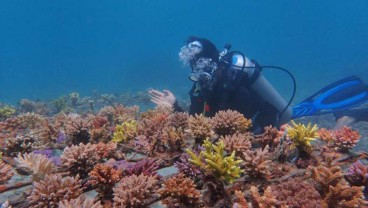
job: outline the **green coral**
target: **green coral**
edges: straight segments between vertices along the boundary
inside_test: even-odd
[[[244,161],[240,160],[235,160],[235,152],[234,150],[230,156],[225,156],[224,145],[223,141],[216,142],[216,145],[212,144],[209,139],[205,139],[203,146],[205,147],[205,150],[200,152],[199,157],[195,153],[188,149],[185,151],[190,155],[191,159],[189,159],[190,162],[211,173],[216,177],[224,180],[230,183],[232,183],[235,179],[240,177],[240,174],[244,171],[238,165]]]
[[[0,120],[2,120],[10,117],[15,114],[16,110],[15,108],[7,105],[3,105],[5,106],[0,107]]]
[[[312,147],[311,142],[315,140],[319,137],[318,132],[318,128],[316,124],[312,126],[310,122],[306,127],[304,124],[297,124],[293,121],[291,121],[291,122],[293,126],[287,129],[287,134],[289,137],[293,142],[293,146],[299,149],[300,150],[304,150],[308,152],[312,151]]]
[[[127,121],[123,123],[120,125],[116,125],[115,130],[112,141],[118,143],[124,142],[132,138],[136,135],[137,131],[137,122],[134,120],[130,120],[132,121]]]
[[[67,98],[64,96],[59,97],[58,99],[54,100],[52,100],[52,104],[56,109],[57,114],[58,112],[65,111],[67,108]]]

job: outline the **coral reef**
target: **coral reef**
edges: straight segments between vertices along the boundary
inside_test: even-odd
[[[121,180],[122,176],[122,172],[121,170],[117,170],[112,167],[102,164],[97,164],[89,174],[88,184],[92,185],[92,187],[96,188],[98,193],[99,193],[99,198],[103,200],[111,200],[112,198],[114,185]]]
[[[346,178],[350,184],[357,186],[368,186],[368,167],[367,165],[363,165],[360,161],[358,161],[354,163],[349,167],[348,172],[346,175]]]
[[[28,198],[31,208],[41,208],[46,207],[53,208],[57,208],[60,201],[64,200],[68,200],[76,198],[82,194],[82,189],[80,183],[79,177],[74,178],[72,177],[67,177],[63,179],[61,175],[56,174],[52,175],[46,175],[44,179],[39,182],[34,182],[34,188],[31,194]]]
[[[89,142],[90,136],[90,128],[92,127],[92,123],[90,119],[86,119],[77,114],[69,114],[64,122],[64,129],[67,136],[72,144],[77,145],[81,143],[86,144]]]
[[[270,160],[269,153],[269,148],[267,145],[263,150],[261,149],[250,151],[243,152],[243,154],[241,158],[244,160],[244,172],[248,175],[253,178],[260,178],[267,179],[265,180],[271,179],[272,175],[270,171],[271,169],[271,165],[272,161]]]
[[[4,120],[12,116],[16,113],[16,109],[14,107],[7,105],[0,105],[0,121]]]
[[[91,171],[95,164],[99,163],[101,159],[101,157],[97,151],[96,150],[96,145],[94,144],[87,143],[86,145],[82,144],[81,144],[77,146],[73,145],[70,147],[66,147],[61,157],[62,166],[66,168],[71,174],[75,175],[79,174],[81,178],[85,178],[87,177],[89,172]]]
[[[225,146],[225,150],[228,152],[232,152],[235,151],[236,155],[239,156],[244,152],[250,149],[251,149],[252,145],[251,146],[251,141],[253,138],[250,133],[246,133],[248,134],[238,134],[228,135],[224,137],[222,136],[220,139],[221,142],[222,140]]]
[[[236,190],[235,193],[234,193],[237,199],[237,202],[234,203],[232,207],[233,208],[249,208],[248,204],[244,196],[244,193],[241,191]]]
[[[278,202],[276,198],[273,194],[272,189],[271,187],[267,187],[265,191],[264,189],[264,193],[263,196],[261,196],[257,187],[253,186],[252,186],[250,190],[251,196],[251,205],[252,203],[253,207],[257,207],[262,208],[260,207],[269,208],[276,207],[276,206]]]
[[[2,161],[0,161],[0,184],[3,184],[9,180],[14,174],[12,167],[6,164]]]
[[[124,175],[128,176],[133,175],[137,175],[144,174],[142,175],[152,176],[157,175],[157,171],[159,168],[159,167],[154,159],[147,159],[139,161],[133,165],[128,165],[126,169],[124,171]]]
[[[291,122],[293,126],[287,129],[287,133],[288,137],[292,140],[293,144],[293,145],[301,151],[309,153],[312,151],[312,147],[311,142],[315,140],[318,136],[319,138],[318,132],[317,134],[318,129],[317,125],[311,125],[311,123],[310,123],[306,126],[303,124],[297,124],[293,121],[291,121]]]
[[[77,198],[73,199],[60,201],[58,205],[59,208],[103,208],[100,201],[95,202],[95,200],[93,199],[86,199],[86,197],[82,195]]]
[[[224,144],[221,140],[214,145],[208,140],[205,140],[203,145],[205,150],[200,152],[200,155],[198,156],[191,150],[187,149],[187,153],[189,154],[191,158],[189,161],[205,170],[209,174],[214,175],[216,178],[221,179],[227,182],[233,182],[236,178],[240,177],[240,174],[244,171],[238,166],[244,161],[235,159],[235,152],[234,150],[230,156],[225,156],[224,151]]]
[[[115,127],[115,131],[113,135],[112,141],[118,143],[125,142],[128,140],[132,139],[136,136],[137,130],[137,122],[134,120],[130,120],[132,121],[127,121],[119,125],[116,125]]]
[[[167,179],[164,183],[162,188],[157,191],[164,198],[163,203],[169,207],[201,207],[201,199],[200,201],[201,196],[200,192],[196,189],[194,183],[191,179],[187,178],[182,174],[180,174],[172,178]]]
[[[215,133],[221,136],[230,135],[237,133],[243,133],[251,127],[251,120],[247,119],[240,113],[236,111],[228,110],[224,111],[221,111],[217,112],[213,118],[211,120],[212,125]]]
[[[34,135],[32,134],[28,134],[24,135],[19,135],[15,137],[9,138],[5,141],[5,143],[3,151],[5,156],[15,157],[19,153],[29,153],[31,152],[33,148],[33,144],[35,143],[36,139]]]
[[[46,174],[50,174],[56,172],[57,168],[54,163],[50,160],[44,155],[31,153],[29,154],[25,153],[23,155],[19,153],[17,158],[15,159],[18,164],[18,168],[21,168],[28,169],[31,174],[33,174],[33,181],[38,181],[42,180],[45,176]]]
[[[351,187],[345,183],[340,183],[335,186],[330,186],[329,192],[327,194],[322,203],[322,207],[344,208],[351,207],[367,207],[368,203],[364,200],[364,196],[363,191],[364,187],[353,186]]]
[[[344,175],[344,174],[339,166],[331,166],[329,167],[319,166],[317,167],[313,167],[311,170],[311,174],[312,178],[316,181],[317,185],[317,189],[321,195],[322,196],[324,197],[329,191],[330,187],[334,187],[335,186],[343,179]]]
[[[353,130],[349,127],[344,126],[342,129],[336,130],[334,131],[333,144],[334,147],[338,148],[338,150],[345,152],[353,148],[359,141],[361,136],[360,136],[358,132]]]
[[[175,167],[180,171],[178,172],[182,173],[187,176],[193,178],[198,176],[201,174],[201,170],[200,167],[193,164],[189,161],[190,156],[186,153],[185,153],[183,154],[182,154],[179,160],[180,161],[175,162]],[[196,152],[195,152],[196,155],[200,154]]]
[[[251,141],[261,147],[264,148],[268,145],[270,148],[270,149],[274,149],[280,142],[281,137],[282,139],[283,133],[271,126],[268,126],[264,128],[264,133],[260,135],[258,135],[253,139]]]
[[[291,179],[291,180],[275,185],[271,186],[273,196],[278,200],[278,204],[280,204],[285,207],[296,208],[301,207],[310,208],[314,208],[321,207],[322,200],[321,197],[317,191],[314,186],[307,182],[300,179]]]
[[[156,176],[147,176],[142,174],[138,176],[134,175],[128,176],[123,178],[113,190],[114,192],[114,197],[113,199],[114,203],[114,207],[130,207],[135,208],[144,207],[145,203],[145,199],[149,198],[150,196],[154,195],[158,188],[158,181]]]
[[[212,137],[214,133],[212,129],[211,123],[209,118],[205,117],[201,114],[200,115],[190,116],[188,122],[189,122],[187,131],[193,139],[194,137],[195,139],[197,144],[202,144],[202,140],[203,142],[206,138],[210,138]]]

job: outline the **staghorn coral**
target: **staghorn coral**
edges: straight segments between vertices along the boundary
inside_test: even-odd
[[[31,131],[31,132],[35,137],[36,139],[34,145],[33,143],[34,148],[41,148],[53,142],[57,139],[59,135],[59,131],[51,124],[46,120],[42,123],[42,124],[37,127],[38,128]]]
[[[123,123],[120,125],[116,125],[115,130],[112,141],[118,143],[125,142],[135,137],[137,132],[137,122],[134,120],[130,120],[132,121],[127,121]]]
[[[187,131],[191,137],[195,138],[197,144],[202,144],[202,141],[206,139],[206,138],[210,138],[212,137],[214,133],[212,129],[212,127],[210,123],[210,119],[202,115],[203,114],[197,115],[197,114],[194,116],[190,116],[188,122],[189,122]]]
[[[275,196],[273,195],[271,187],[267,187],[262,197],[259,192],[257,187],[253,186],[252,185],[250,190],[251,196],[251,204],[252,204],[254,208],[271,208],[276,207],[276,206],[278,202]]]
[[[235,193],[236,199],[237,197],[237,202],[233,204],[232,208],[249,208],[248,204],[244,196],[244,193],[240,191],[236,190]]]
[[[114,207],[128,207],[135,208],[144,207],[146,199],[154,195],[154,193],[158,188],[158,184],[157,186],[158,181],[156,176],[147,176],[142,174],[138,176],[134,175],[128,176],[123,178],[113,190],[114,192],[114,197],[113,199],[114,203]]]
[[[21,99],[19,102],[20,107],[20,111],[23,113],[32,112],[42,115],[46,115],[49,113],[49,109],[47,107],[46,103],[42,102],[36,102],[26,99]]]
[[[170,115],[169,114],[168,121],[169,125],[175,128],[176,129],[180,128],[185,129],[187,129],[189,124],[189,114],[184,112],[175,112]]]
[[[253,178],[258,178],[267,179],[265,180],[271,179],[272,175],[270,171],[271,169],[271,165],[272,161],[269,158],[269,147],[267,146],[263,149],[264,150],[260,149],[253,151],[249,151],[243,152],[243,154],[241,158],[244,160],[244,168],[245,166],[244,172]]]
[[[16,109],[14,107],[7,105],[0,105],[0,121],[3,120],[4,120],[12,116],[16,113]]]
[[[162,188],[157,191],[161,196],[166,198],[162,202],[169,207],[201,207],[201,199],[200,201],[201,196],[200,192],[195,188],[195,184],[190,178],[186,178],[182,173],[172,178],[167,179],[164,183]]]
[[[75,175],[79,174],[81,178],[83,178],[87,177],[89,172],[92,170],[93,166],[99,162],[100,162],[101,158],[99,154],[96,150],[97,145],[89,143],[85,144],[87,145],[81,144],[77,146],[73,145],[70,147],[66,147],[61,157],[62,166],[66,168],[71,174]]]
[[[155,159],[146,159],[139,161],[132,165],[128,165],[126,169],[124,171],[124,175],[128,176],[133,175],[137,175],[144,174],[142,175],[152,176],[157,175],[157,171],[159,168],[158,164],[157,164]]]
[[[26,129],[26,128],[30,129],[34,129],[39,127],[43,125],[44,125],[45,122],[47,122],[46,118],[43,116],[39,114],[33,113],[24,113],[17,116],[17,117],[19,121],[22,128]]]
[[[97,164],[89,174],[88,184],[92,185],[92,187],[96,188],[100,198],[106,200],[111,200],[112,198],[114,185],[121,180],[122,176],[122,172],[123,171],[114,169],[113,167],[102,164]]]
[[[15,158],[15,160],[18,164],[18,168],[24,168],[30,170],[30,171],[33,175],[33,181],[38,181],[42,180],[45,176],[46,174],[50,174],[56,171],[58,169],[57,168],[53,162],[44,155],[31,153],[29,154],[26,153],[22,155],[23,154],[19,153],[17,158]]]
[[[354,163],[349,167],[348,172],[346,175],[346,178],[350,184],[357,186],[368,186],[368,167],[367,165],[363,165],[360,161],[358,161]]]
[[[14,173],[11,166],[10,166],[6,164],[2,161],[0,161],[0,184],[3,184],[9,180],[14,174]]]
[[[235,160],[235,152],[234,150],[230,156],[225,156],[224,151],[224,143],[221,141],[217,142],[214,146],[207,138],[204,142],[204,146],[205,150],[200,152],[200,155],[198,156],[193,152],[187,148],[187,152],[191,158],[189,161],[205,170],[210,174],[215,176],[216,178],[232,183],[236,178],[240,177],[240,174],[244,171],[238,166],[244,161],[240,160]]]
[[[211,123],[213,127],[215,133],[221,136],[230,135],[237,133],[245,133],[251,126],[251,120],[247,119],[240,113],[236,111],[228,110],[224,111],[221,111],[217,112],[213,118],[211,119]]]
[[[189,177],[196,177],[200,175],[201,174],[201,170],[200,167],[193,164],[189,161],[190,156],[186,153],[183,153],[180,158],[179,161],[175,162],[175,166],[179,171],[179,172],[184,174]],[[200,154],[196,152],[195,152],[196,155]]]
[[[312,126],[310,122],[306,127],[304,124],[297,124],[293,121],[291,121],[291,122],[293,126],[288,128],[287,130],[287,134],[292,141],[293,142],[293,146],[304,152],[309,153],[312,151],[312,147],[311,142],[315,140],[318,136],[319,138],[318,133],[317,134],[318,129],[317,125]]]
[[[4,150],[4,155],[12,157],[14,157],[19,153],[28,153],[32,151],[33,144],[35,143],[36,139],[34,135],[32,134],[27,134],[25,135],[19,135],[15,137],[9,138],[5,141]]]
[[[334,147],[343,152],[346,152],[354,147],[359,141],[361,136],[360,135],[357,131],[352,130],[350,127],[344,126],[342,129],[336,130],[333,132],[334,138],[333,136],[333,141],[332,143]]]
[[[77,198],[73,199],[60,201],[58,205],[58,208],[103,208],[100,201],[95,202],[95,200],[93,199],[85,199],[87,198],[83,195],[82,195]]]
[[[322,200],[320,195],[314,187],[309,183],[300,179],[293,179],[286,181],[276,185],[271,186],[272,193],[278,201],[279,203],[286,207],[293,208],[303,207],[306,208],[316,208],[321,207]]]
[[[137,118],[138,110],[139,112],[139,108],[138,106],[126,107],[120,104],[115,106],[114,105],[113,118],[113,124],[117,124],[126,122],[127,121],[135,120]]]
[[[331,186],[335,186],[343,179],[344,175],[339,166],[329,166],[331,167],[317,166],[319,167],[315,167],[311,168],[311,175],[314,180],[317,184],[317,189],[323,198],[327,193],[328,193]]]
[[[90,131],[91,138],[89,139],[92,141],[96,143],[99,141],[106,142],[110,141],[112,137],[112,128],[110,127],[110,123],[107,117],[106,116],[98,115],[97,115],[92,118],[92,127]]]
[[[169,126],[166,126],[162,131],[161,140],[164,146],[165,144],[167,151],[174,152],[181,152],[182,150],[182,148],[186,147],[186,140],[187,136],[184,131],[181,127],[177,128]]]
[[[110,142],[106,144],[102,142],[99,142],[96,146],[96,153],[100,156],[98,157],[105,158],[114,158],[116,156],[117,144],[113,142]]]
[[[330,186],[329,191],[324,199],[322,203],[322,207],[327,208],[331,207],[336,208],[358,207],[367,207],[368,203],[364,200],[363,187],[354,186],[350,187],[347,183],[342,182],[340,183],[339,183],[335,186]]]
[[[331,143],[333,140],[333,131],[323,128],[321,128],[318,132],[319,138],[323,141],[327,143]]]
[[[89,142],[90,136],[90,132],[89,132],[92,126],[92,123],[90,118],[82,118],[80,115],[73,113],[66,116],[66,120],[64,120],[64,129],[67,136],[69,140],[72,144],[77,145],[81,143],[86,144]]]
[[[82,194],[82,189],[80,183],[79,177],[67,177],[63,179],[61,175],[57,174],[52,175],[46,175],[44,179],[39,182],[34,182],[34,188],[31,194],[28,198],[29,203],[31,208],[41,208],[45,207],[52,208],[57,208],[60,201],[64,200],[68,200],[76,198]]]
[[[275,147],[279,144],[281,139],[283,135],[284,134],[272,126],[268,126],[264,128],[264,133],[260,135],[255,137],[252,141],[253,142],[264,148],[268,145],[272,151]]]
[[[245,133],[247,134],[238,134],[228,135],[224,137],[223,136],[219,139],[224,142],[225,148],[225,149],[227,152],[231,152],[235,151],[236,155],[239,156],[244,152],[248,150],[252,147],[251,143],[251,139],[253,138],[250,133]]]

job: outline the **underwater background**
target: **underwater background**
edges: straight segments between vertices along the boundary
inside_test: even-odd
[[[170,89],[180,98],[188,99],[187,92],[191,85],[187,77],[189,69],[182,66],[178,59],[178,53],[188,36],[193,35],[207,38],[214,42],[220,51],[226,43],[232,43],[232,50],[239,50],[262,65],[275,65],[287,68],[295,75],[297,82],[297,92],[294,105],[327,84],[349,75],[357,75],[368,82],[368,0],[340,1],[327,0],[323,1],[312,0],[292,1],[283,0],[241,1],[197,0],[175,1],[166,0],[154,1],[147,0],[125,1],[105,1],[37,0],[33,1],[19,0],[0,0],[0,102],[14,104],[22,98],[48,100],[74,91],[89,96],[92,92],[107,93],[121,93],[125,91],[143,91],[149,88]],[[285,73],[277,71],[263,71],[266,76],[287,100],[291,95],[292,83],[290,79]]]

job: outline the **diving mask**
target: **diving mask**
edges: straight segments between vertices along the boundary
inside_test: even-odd
[[[200,53],[203,49],[203,48],[202,44],[198,41],[195,41],[191,42],[187,45],[182,47],[179,53],[179,60],[186,66],[191,65],[192,60],[194,60],[196,55]]]

